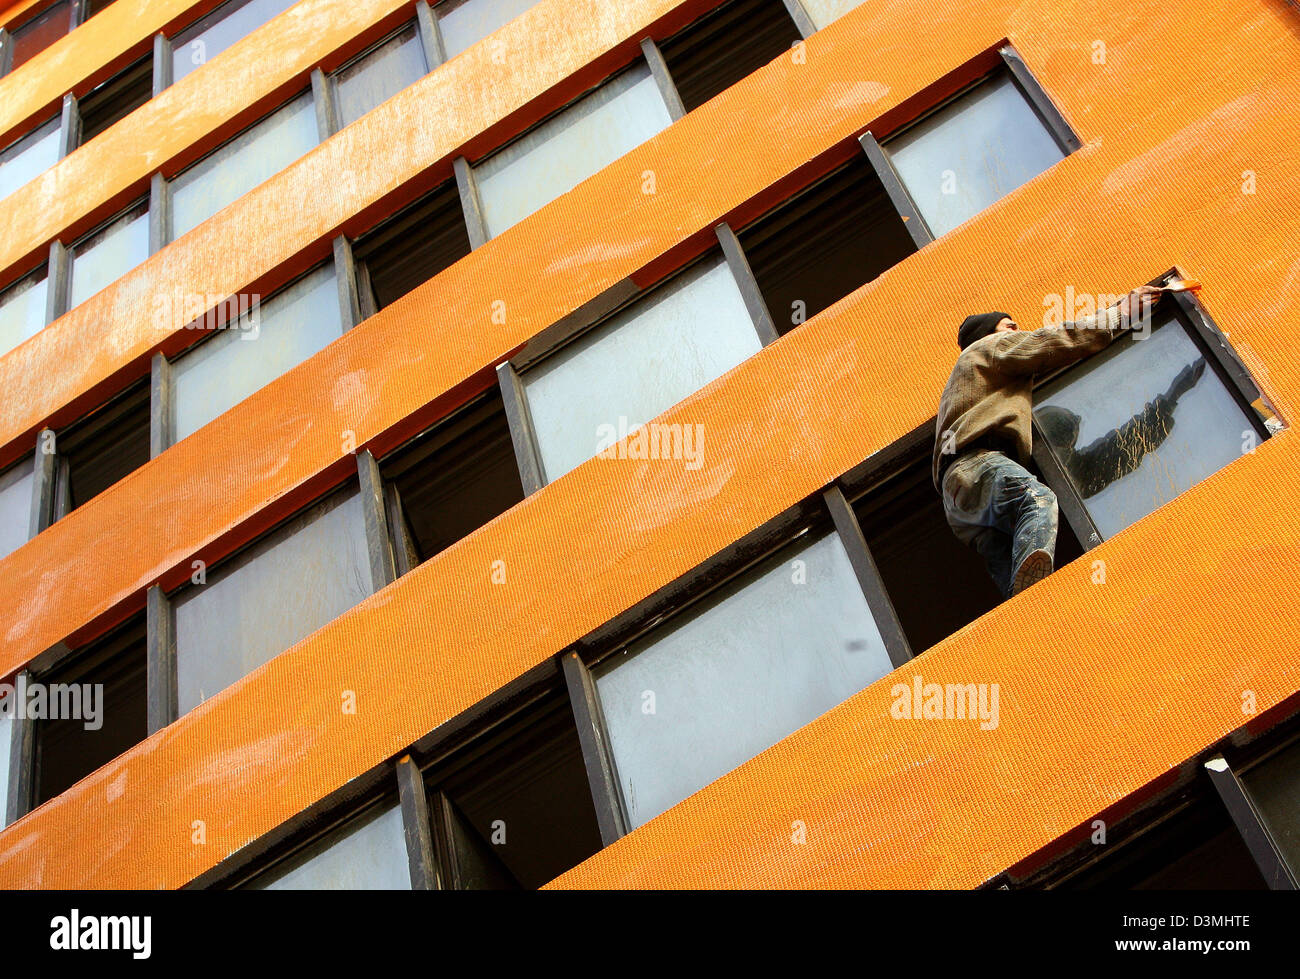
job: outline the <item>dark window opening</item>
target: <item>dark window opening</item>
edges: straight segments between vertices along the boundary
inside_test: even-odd
[[[458,191],[454,182],[448,182],[357,241],[354,252],[359,268],[358,286],[362,293],[363,314],[368,315],[389,305],[469,253],[471,249]]]
[[[781,0],[734,0],[694,23],[663,43],[661,51],[685,109],[689,112],[788,51],[802,37]]]
[[[70,27],[71,9],[69,0],[60,0],[13,31],[11,36],[12,56],[10,71],[14,70],[53,44],[69,32]]]
[[[79,692],[67,698],[50,693],[50,699],[69,705],[80,704],[80,718],[65,715],[56,720],[36,720],[35,749],[34,806],[55,797],[148,737],[147,700],[147,649],[145,616],[141,614],[106,638],[97,641],[38,678],[48,689],[55,684],[73,685]],[[87,723],[100,725],[96,730],[87,730]],[[87,698],[88,689],[96,691]]]
[[[150,391],[148,382],[142,382],[118,399],[60,435],[56,443],[61,460],[59,495],[65,513],[77,508],[148,462],[150,458]]]
[[[958,540],[947,523],[941,498],[931,483],[929,455],[911,464],[853,505],[869,548],[913,653],[920,653],[997,606],[1002,600],[981,556]],[[1060,522],[1054,567],[1061,567],[1082,554],[1080,543],[1064,521]]]
[[[540,888],[599,850],[602,844],[574,719],[567,698],[558,693],[430,775],[429,807],[445,887],[460,889]]]
[[[152,54],[142,59],[99,86],[81,100],[80,109],[82,125],[80,142],[82,146],[152,98]]]
[[[399,549],[405,536],[415,548],[409,564],[413,565],[430,558],[521,501],[524,496],[503,404],[498,390],[494,388],[383,462],[383,474],[390,487],[390,513],[406,524],[394,527]]]
[[[797,197],[745,228],[738,236],[778,332],[784,334],[879,275],[914,252],[915,244],[865,155],[861,155]]]
[[[1123,823],[1111,828],[1109,843],[1098,847],[1100,858],[1058,884],[1065,889],[1146,890],[1266,890],[1266,883],[1226,810],[1208,786],[1198,786],[1192,801],[1154,824],[1133,827],[1127,831]]]

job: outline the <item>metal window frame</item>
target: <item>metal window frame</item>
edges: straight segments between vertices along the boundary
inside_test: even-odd
[[[51,8],[57,5],[62,0],[54,0],[43,8],[27,17],[22,24],[12,29],[5,27],[0,29],[0,78],[9,74],[13,69],[12,63],[13,55],[13,38],[15,34],[43,15]],[[56,42],[69,34],[84,22],[85,0],[69,0],[69,22],[68,31],[57,39]]]
[[[509,360],[498,365],[497,374],[526,497],[549,483],[544,466],[524,387],[524,376],[567,347],[659,291],[704,262],[717,261],[727,268],[738,288],[762,348],[780,338],[734,232],[724,221],[714,229],[719,248],[708,247],[647,287],[640,288],[630,279],[622,280],[596,298],[537,335]]]
[[[1262,401],[1276,417],[1280,416],[1231,346],[1227,337],[1212,320],[1203,306],[1190,292],[1167,294],[1162,302],[1173,303],[1172,321],[1165,328],[1176,326],[1181,329],[1200,352],[1249,422],[1262,443],[1273,435],[1255,406],[1255,401]],[[1056,495],[1060,509],[1086,553],[1106,540],[1092,517],[1085,500],[1041,430],[1035,417],[1033,424],[1033,458],[1049,487]],[[1084,376],[1091,357],[1035,379],[1035,392],[1074,373]],[[1185,277],[1175,266],[1149,281],[1147,285],[1161,286]],[[1119,338],[1135,330],[1127,325],[1119,332]]]
[[[954,92],[915,115],[904,124],[889,131],[882,142],[869,130],[859,138],[862,147],[919,250],[934,240],[935,236],[893,163],[887,144],[931,116],[968,95],[973,90],[1005,73],[1010,79],[1064,155],[1068,156],[1082,147],[1082,142],[1041,84],[1034,76],[1012,44],[1004,44],[996,51],[999,62],[990,70],[984,71]],[[965,63],[970,65],[985,59],[977,58]]]
[[[1250,853],[1266,883],[1272,890],[1297,890],[1297,877],[1290,867],[1233,767],[1220,753],[1203,762],[1203,767],[1228,813],[1234,826]]]
[[[313,70],[313,91],[317,90],[316,74],[321,73],[320,81],[322,96],[317,105],[318,120],[321,124],[321,143],[345,127],[338,106],[338,101],[343,74],[407,31],[411,30],[424,58],[426,75],[442,63],[437,46],[440,42],[436,32],[436,24],[427,24],[429,9],[426,0],[418,0],[414,16],[325,75],[319,67]],[[322,109],[325,117],[322,123]]]

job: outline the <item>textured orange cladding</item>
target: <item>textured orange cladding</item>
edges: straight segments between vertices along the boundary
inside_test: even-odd
[[[970,37],[959,50],[893,64],[864,96],[854,74],[861,43],[849,20],[813,38],[805,65],[782,58],[536,215],[489,243],[43,533],[0,562],[0,608],[29,608],[30,596],[53,576],[60,581],[59,615],[23,614],[5,624],[0,676],[126,601],[275,502],[281,505],[329,470],[340,474],[345,432],[355,433],[359,445],[391,446],[395,428],[501,361],[538,332],[712,225],[810,160],[849,138],[885,110],[1004,36]],[[262,186],[97,298],[116,302],[109,312],[93,299],[0,361],[6,408],[17,414],[60,383],[75,384],[79,363],[107,371],[134,334],[143,353],[153,342],[147,313],[159,288],[181,289],[187,274],[220,274],[257,252],[273,252],[278,233],[316,217],[288,214],[309,191],[331,180],[334,155],[372,166],[356,182],[390,180],[389,157],[362,120],[288,172]],[[111,576],[87,571],[103,548],[120,556]],[[700,183],[697,172],[724,159],[732,180]],[[401,160],[422,141],[388,138]],[[772,111],[790,101],[810,107],[797,118]],[[640,193],[646,168],[657,172],[657,194]],[[84,336],[102,330],[116,343],[87,345]],[[508,310],[504,326],[490,322],[497,301]],[[204,501],[203,506],[177,506],[178,486],[186,499]],[[417,101],[394,111],[415,113],[427,103]],[[537,276],[516,275],[520,268],[542,270]]]
[[[82,95],[117,70],[145,54],[152,46],[152,36],[162,30],[172,28],[214,7],[219,0],[117,0],[108,7],[0,80],[0,146],[5,144],[33,122],[56,111],[63,96],[71,91]]]
[[[10,231],[0,245],[0,276],[21,270],[43,252],[55,238],[67,242],[128,201],[147,192],[151,175],[161,169],[168,176],[284,99],[308,87],[311,70],[344,50],[352,52],[402,20],[415,16],[412,0],[303,0],[173,85],[14,194],[4,210]]]
[[[159,322],[159,296],[176,297],[171,309],[182,310],[181,297],[191,294],[226,296],[259,289],[268,276],[326,257],[331,238],[389,199],[410,181],[451,178],[451,158],[477,142],[485,143],[470,154],[491,148],[485,136],[530,109],[538,113],[558,96],[580,94],[586,73],[612,70],[639,56],[638,39],[655,26],[678,21],[710,5],[702,0],[639,0],[614,7],[595,0],[544,0],[483,42],[451,60],[64,316],[0,360],[0,390],[6,391],[0,423],[0,466],[17,455],[18,447],[43,424],[64,425],[104,396],[123,372],[144,372],[144,360],[169,338],[180,340],[183,323]],[[43,241],[42,206],[55,207],[35,183],[14,198],[26,216],[14,219],[11,262]],[[248,37],[239,59],[241,75],[260,72],[279,53],[261,47],[263,31]],[[286,15],[302,33],[318,27],[328,35],[323,0],[305,0]],[[205,86],[233,84],[224,74],[204,79],[194,74],[202,114],[224,97]],[[111,195],[140,177],[135,153],[130,176],[95,178],[104,188],[89,200]],[[110,132],[115,141],[145,135],[134,129],[133,116]],[[114,158],[90,145],[86,163],[102,162],[111,170]],[[63,185],[65,171],[57,166],[43,180]],[[296,11],[309,8],[318,12],[310,22],[298,23]],[[515,67],[503,73],[500,59]],[[92,333],[101,342],[83,342]]]
[[[949,60],[1008,35],[1084,137],[1086,148],[679,405],[664,420],[703,425],[706,450],[699,472],[666,462],[589,461],[0,834],[0,886],[178,886],[396,752],[930,417],[953,358],[952,325],[969,308],[1003,307],[1031,319],[1045,295],[1066,287],[1113,294],[1176,263],[1205,282],[1204,302],[1288,418],[1300,383],[1300,266],[1292,250],[1300,204],[1293,132],[1300,112],[1300,60],[1281,6],[1066,3],[892,4],[886,12],[860,8],[813,40],[807,67],[823,99],[781,101],[794,84],[776,64],[430,283],[180,446],[47,532],[59,546],[27,545],[0,566],[14,625],[59,620],[85,599],[81,579],[124,573],[152,527],[167,562],[184,558],[168,526],[202,513],[215,526],[326,466],[342,429],[366,432],[469,375],[472,358],[509,346],[570,305],[583,280],[566,279],[573,265],[600,256],[599,277],[647,240],[663,245],[695,228],[697,198],[726,198],[702,170],[746,180],[765,165],[746,140],[755,126],[779,156],[781,141],[839,125],[832,92],[860,112],[864,94],[911,77],[911,38],[954,38]],[[574,871],[563,883],[971,885],[1012,864],[1242,724],[1241,690],[1253,689],[1262,712],[1296,692],[1300,531],[1289,503],[1300,468],[1295,434],[1287,431],[1089,555],[1107,562],[1107,585],[1090,585],[1085,564],[1067,569],[926,653],[900,675],[1002,685],[1002,724],[994,731],[887,721],[889,677]],[[1196,21],[1207,75],[1186,75],[1172,35]],[[508,325],[493,335],[486,315],[462,315],[490,295],[510,296]],[[661,193],[643,201],[633,176],[654,162]],[[1092,38],[1110,37],[1108,68],[1089,64]],[[356,691],[358,714],[339,715],[341,690]],[[808,845],[790,845],[792,820],[808,825]],[[1257,193],[1241,194],[1242,171],[1256,172]],[[207,844],[191,843],[193,820],[205,821]],[[488,578],[494,560],[507,566],[505,585]]]

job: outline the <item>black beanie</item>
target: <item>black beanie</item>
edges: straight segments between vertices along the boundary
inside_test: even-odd
[[[963,350],[976,341],[994,332],[997,325],[1003,318],[1011,318],[1009,314],[1001,311],[995,311],[986,313],[970,315],[963,321],[959,329],[958,337],[959,347]]]

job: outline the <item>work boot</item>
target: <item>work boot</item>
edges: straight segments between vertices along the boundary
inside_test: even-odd
[[[1053,570],[1053,555],[1048,551],[1041,548],[1031,552],[1024,560],[1016,573],[1011,589],[1011,596],[1015,596],[1033,584],[1047,577]]]

